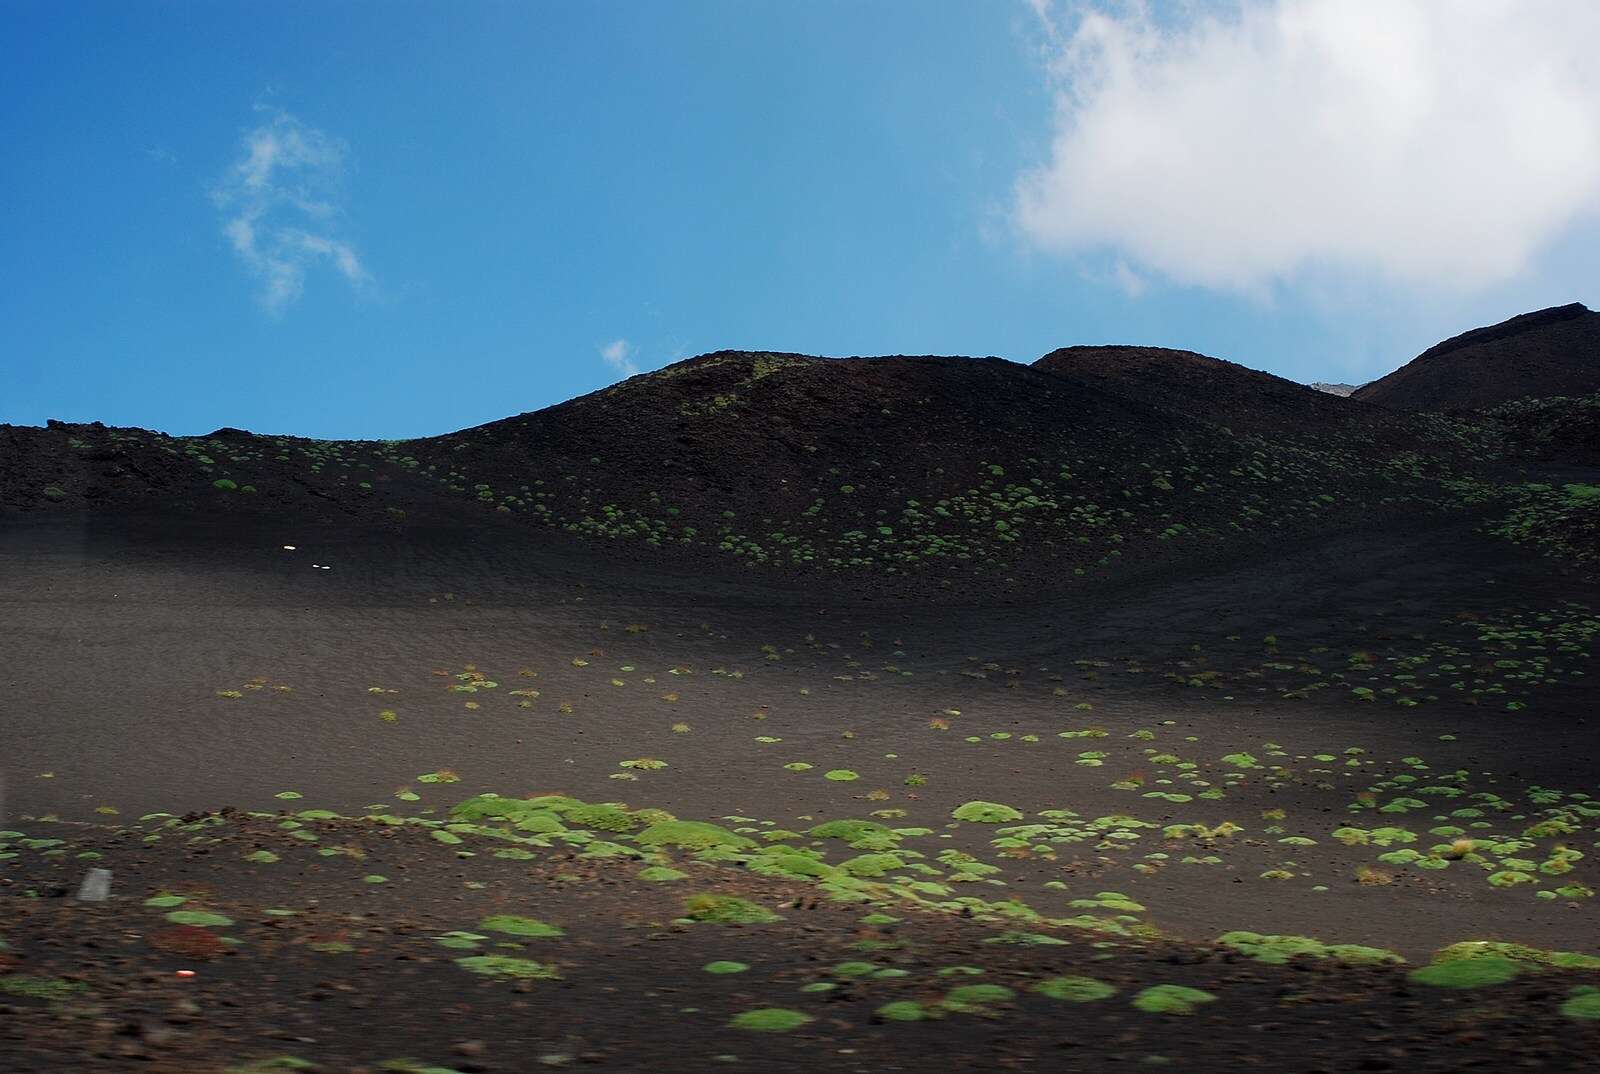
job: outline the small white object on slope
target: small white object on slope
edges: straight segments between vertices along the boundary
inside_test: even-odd
[[[110,894],[112,871],[104,868],[91,868],[83,880],[77,895],[79,901],[91,902],[108,900]]]

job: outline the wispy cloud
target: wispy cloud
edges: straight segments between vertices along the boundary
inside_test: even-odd
[[[1112,275],[1118,287],[1129,297],[1136,298],[1144,294],[1148,287],[1147,282],[1124,261],[1118,259],[1112,271]]]
[[[625,377],[636,375],[641,371],[633,359],[637,349],[625,339],[619,338],[600,347],[599,354],[603,361]]]
[[[336,235],[341,210],[340,186],[349,153],[344,143],[280,110],[258,107],[266,120],[243,135],[239,156],[211,194],[223,217],[222,231],[238,258],[261,282],[260,300],[268,313],[279,315],[302,295],[308,270],[320,262],[330,266],[351,285],[361,289],[371,278],[353,245]]]
[[[1317,272],[1350,273],[1441,294],[1467,295],[1523,277],[1572,228],[1600,217],[1600,68],[1591,55],[1600,33],[1600,6],[1586,0],[1232,0],[1210,5],[1027,0],[1038,16],[1057,117],[1048,162],[1020,177],[1013,219],[1025,238],[1047,250],[1107,257],[1130,295],[1152,274],[1185,284],[1256,295]]]

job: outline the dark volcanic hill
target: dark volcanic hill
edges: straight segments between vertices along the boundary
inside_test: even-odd
[[[1349,405],[1338,397],[1252,368],[1189,351],[1154,346],[1070,346],[1050,352],[1036,361],[1033,367],[1124,398],[1138,400],[1169,412],[1193,416],[1227,426],[1253,430],[1275,430],[1307,427],[1340,428],[1365,409]]]
[[[574,479],[617,489],[636,483],[664,498],[729,500],[777,517],[805,511],[818,497],[922,493],[997,477],[992,468],[1055,452],[1067,430],[1099,442],[1158,443],[1169,431],[1165,420],[1147,407],[1107,392],[1083,392],[1007,360],[931,356],[831,359],[789,354],[722,351],[704,355],[543,410],[420,443],[447,449],[489,470],[503,471],[533,457]]]
[[[1475,329],[1438,343],[1401,368],[1354,391],[1353,399],[1402,410],[1460,411],[1486,408],[1519,399],[1582,396],[1600,391],[1600,314],[1575,303],[1524,314],[1492,326]]]
[[[920,567],[1012,569],[1021,557],[1048,571],[1107,562],[1135,544],[1241,528],[1255,510],[1279,523],[1327,507],[1310,484],[1350,485],[1358,468],[1350,459],[1369,442],[1345,421],[1326,421],[1318,448],[1232,431],[1115,388],[1001,360],[927,356],[829,360],[791,354],[716,352],[563,404],[419,444],[419,453],[440,451],[464,472],[489,475],[487,497],[529,473],[529,461],[561,478],[521,490],[522,505],[581,534],[641,538],[664,545],[705,543],[757,563],[912,572]],[[1285,483],[1305,493],[1293,506],[1268,512],[1253,503]]]
[[[845,359],[724,351],[698,357],[562,404],[443,436],[409,441],[317,441],[222,430],[201,438],[55,422],[48,429],[0,427],[0,506],[32,511],[151,509],[349,521],[502,523],[618,541],[619,546],[711,555],[798,572],[921,575],[943,585],[954,575],[1030,578],[1042,585],[1111,567],[1134,551],[1212,550],[1233,538],[1314,525],[1387,499],[1415,467],[1389,465],[1396,451],[1416,444],[1402,418],[1197,355],[1179,362],[1183,377],[1113,375],[1105,364],[1075,363],[1070,371],[998,360],[927,356]],[[1131,368],[1164,370],[1160,360]]]

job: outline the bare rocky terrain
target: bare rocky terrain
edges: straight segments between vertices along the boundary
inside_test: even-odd
[[[1594,918],[1600,791],[1592,686],[1600,627],[1600,458],[1593,454],[1598,385],[1541,395],[1556,380],[1503,375],[1493,397],[1422,410],[1358,393],[1348,400],[1191,352],[1093,346],[1055,351],[1034,365],[945,357],[846,359],[719,351],[552,408],[425,441],[335,442],[222,430],[200,438],[91,425],[0,428],[0,1062],[5,1070],[322,1071],[1102,1070],[1125,1064],[1192,1070],[1589,1070],[1600,1043],[1600,931]],[[1535,317],[1423,356],[1448,365],[1531,334],[1543,370],[1577,317]],[[90,869],[111,870],[110,900],[76,898]]]
[[[1600,384],[1600,315],[1576,302],[1516,316],[1496,325],[1474,329],[1437,344],[1397,370],[1352,392],[1354,399],[1403,410],[1466,411],[1486,408],[1529,398],[1592,395]]]

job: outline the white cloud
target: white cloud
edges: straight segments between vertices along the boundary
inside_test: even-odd
[[[1113,277],[1116,283],[1128,297],[1136,298],[1144,294],[1148,287],[1147,281],[1124,261],[1119,259],[1113,269]]]
[[[233,250],[262,284],[261,301],[269,313],[279,314],[302,295],[308,270],[317,263],[326,263],[353,286],[362,287],[371,279],[354,247],[334,234],[340,212],[339,188],[348,152],[345,144],[281,111],[266,110],[267,120],[244,135],[239,157],[213,192],[213,199],[224,216],[222,229]]]
[[[1313,272],[1357,273],[1445,293],[1470,293],[1523,276],[1563,233],[1600,213],[1600,70],[1592,44],[1600,38],[1600,5],[1588,0],[1240,0],[1208,7],[1162,7],[1163,23],[1142,3],[1056,7],[1047,0],[1027,0],[1040,16],[1057,111],[1049,162],[1018,180],[1012,218],[1024,237],[1048,250],[1109,255],[1123,284],[1153,272],[1180,283],[1254,294]]]
[[[633,360],[637,349],[625,339],[619,338],[599,348],[599,354],[606,363],[625,377],[636,375],[641,371]]]

